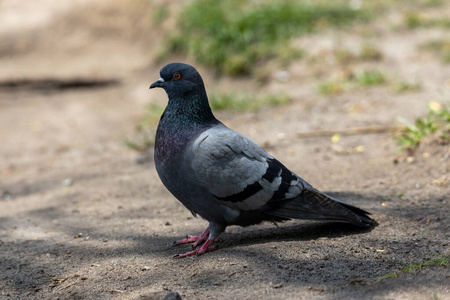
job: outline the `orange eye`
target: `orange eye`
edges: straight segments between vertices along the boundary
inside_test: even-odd
[[[180,73],[175,73],[173,77],[175,80],[180,80],[182,77]]]

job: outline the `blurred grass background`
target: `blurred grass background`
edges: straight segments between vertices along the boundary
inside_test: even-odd
[[[378,22],[392,10],[400,10],[401,22],[392,27],[392,31],[407,31],[434,28],[450,28],[450,16],[433,16],[426,14],[427,9],[434,9],[443,6],[444,0],[392,0],[370,1],[351,0],[321,1],[292,1],[288,0],[272,1],[231,0],[225,1],[193,0],[189,2],[172,16],[165,5],[158,6],[154,12],[152,24],[157,27],[169,18],[175,19],[171,32],[166,35],[158,51],[158,60],[168,60],[172,57],[186,57],[205,67],[214,70],[217,76],[250,77],[263,84],[274,67],[281,68],[300,60],[306,61],[313,71],[311,75],[317,78],[317,93],[325,95],[333,95],[376,86],[388,86],[393,93],[398,94],[420,91],[423,85],[417,80],[399,78],[387,70],[378,66],[385,58],[382,48],[372,41],[377,34],[377,30],[373,23]],[[438,132],[441,139],[448,141],[448,104],[440,105],[440,110],[431,110],[422,118],[417,118],[415,122],[410,122],[398,116],[400,128],[395,138],[401,150],[417,146],[425,136]],[[338,68],[329,69],[324,61],[329,60],[330,56],[316,55],[309,53],[308,48],[298,46],[295,41],[308,34],[329,30],[347,31],[362,37],[363,41],[357,50],[344,46],[336,47],[331,56]],[[213,110],[253,111],[268,105],[281,105],[292,101],[287,95],[273,94],[253,97],[241,92],[223,93],[212,92],[209,96]],[[145,149],[153,144],[152,129],[157,123],[163,107],[151,103],[148,108],[148,113],[138,125],[139,142],[127,140],[127,144],[135,149]],[[447,39],[430,39],[426,42],[422,43],[418,50],[432,53],[440,58],[443,63],[450,63],[450,44]],[[408,8],[404,9],[406,3]]]
[[[178,31],[169,37],[164,48],[164,53],[179,53],[192,56],[198,62],[228,75],[247,75],[253,73],[254,69],[259,63],[269,59],[276,59],[286,62],[302,56],[302,51],[290,47],[288,42],[290,38],[296,37],[328,27],[342,27],[358,20],[366,20],[370,17],[367,9],[355,9],[342,1],[248,1],[236,0],[215,2],[207,0],[195,0],[182,9],[178,19]]]

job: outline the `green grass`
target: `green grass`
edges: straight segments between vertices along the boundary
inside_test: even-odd
[[[384,74],[377,70],[372,70],[370,71],[358,71],[354,73],[354,80],[357,85],[358,86],[363,87],[367,87],[382,84],[386,82],[386,78]]]
[[[387,77],[379,70],[352,70],[349,72],[342,72],[339,77],[334,79],[323,82],[318,86],[318,91],[322,94],[336,94],[360,88],[382,85],[388,83]],[[394,82],[390,81],[390,86],[393,92],[398,93],[417,91],[421,89],[421,84],[416,82],[410,83],[412,82],[400,81]],[[347,63],[351,63],[348,60]]]
[[[399,94],[402,93],[417,91],[421,89],[422,87],[421,83],[417,82],[412,82],[400,81],[392,84],[391,87],[394,92]]]
[[[413,124],[403,118],[398,117],[398,121],[404,125],[404,126],[396,136],[395,139],[401,150],[404,150],[415,147],[426,137],[432,134],[436,134],[444,143],[450,142],[450,105],[442,105],[436,102],[430,102],[427,116],[423,118],[417,118]]]
[[[360,53],[359,55],[359,59],[363,61],[379,61],[383,58],[383,54],[381,50],[377,47],[374,45],[370,43],[364,43],[361,47]]]
[[[152,24],[155,25],[159,25],[169,17],[169,12],[166,6],[156,6],[153,12]]]
[[[333,53],[336,62],[342,65],[347,65],[352,63],[378,61],[382,60],[383,54],[381,50],[377,47],[371,43],[366,42],[361,44],[360,48],[359,53],[354,53],[347,49],[336,49]],[[311,62],[323,64],[323,56],[318,56],[316,57],[312,57]]]
[[[130,148],[137,151],[143,151],[154,145],[155,133],[155,128],[164,110],[164,107],[156,104],[151,104],[147,106],[147,110],[145,116],[140,120],[136,126],[136,134],[132,137],[125,137],[124,143]]]
[[[381,276],[377,277],[375,281],[378,282],[390,278],[397,278],[400,273],[408,273],[412,271],[419,270],[420,270],[426,267],[437,266],[449,267],[449,265],[450,255],[444,255],[438,257],[432,258],[428,260],[411,264],[404,267],[398,272],[391,272]]]
[[[210,96],[210,104],[213,111],[225,110],[244,111],[254,111],[264,106],[274,106],[284,104],[289,102],[290,98],[284,95],[269,95],[255,98],[249,97],[245,94],[227,93],[229,94],[214,94]]]
[[[232,0],[227,1],[193,0],[181,10],[177,25],[177,33],[170,37],[164,49],[165,54],[181,53],[190,55],[198,62],[226,74],[233,75],[243,75],[252,73],[255,67],[270,59],[288,55],[292,57],[301,56],[302,50],[292,49],[288,42],[290,38],[300,36],[307,33],[330,27],[341,27],[349,24],[357,20],[367,19],[369,15],[364,9],[354,10],[348,5],[348,1],[317,1],[307,2],[283,0],[274,2],[270,1]]]
[[[408,12],[404,17],[404,22],[406,26],[407,27],[411,29],[424,28],[431,27],[435,27],[450,28],[450,18],[445,17],[437,18],[432,18],[418,12]]]
[[[368,87],[373,86],[385,84],[387,80],[385,75],[381,71],[375,70],[357,70],[352,72],[342,73],[337,79],[324,82],[319,85],[318,89],[320,93],[325,94],[335,94],[340,93],[358,88]]]
[[[325,95],[332,94],[338,94],[343,92],[348,89],[346,87],[346,82],[341,80],[336,80],[334,81],[328,81],[324,82],[319,85],[318,90],[321,94],[327,94]]]
[[[420,49],[433,52],[440,56],[442,61],[445,63],[450,63],[450,40],[433,40],[428,42],[421,45]]]

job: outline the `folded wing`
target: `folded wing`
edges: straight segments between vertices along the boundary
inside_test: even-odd
[[[303,184],[297,176],[291,172],[254,142],[222,125],[218,125],[204,132],[194,142],[192,148],[192,167],[200,184],[208,188],[209,192],[220,202],[232,208],[246,211],[259,209],[271,200],[292,198],[300,194],[303,189]]]

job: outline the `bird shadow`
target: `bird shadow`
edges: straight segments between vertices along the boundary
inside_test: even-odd
[[[225,234],[226,238],[226,241],[219,244],[221,248],[225,248],[232,247],[237,245],[264,244],[282,240],[285,241],[306,241],[315,240],[321,238],[327,238],[331,239],[350,235],[363,234],[372,231],[376,226],[360,227],[348,223],[336,222],[320,222],[296,221],[300,224],[288,225],[286,227],[286,223],[280,224],[275,224],[275,227],[268,227],[248,230],[249,229],[243,229],[239,232],[233,231]]]

